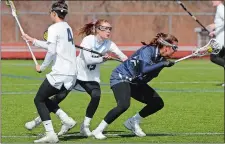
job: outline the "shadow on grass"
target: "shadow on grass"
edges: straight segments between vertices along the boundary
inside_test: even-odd
[[[224,83],[219,83],[214,85],[219,86],[221,86],[221,88]]]
[[[119,137],[117,138],[126,137],[137,137],[136,135],[132,133],[128,133],[125,131],[104,131],[104,134],[108,137],[115,137],[113,138]],[[66,141],[74,139],[84,139],[88,137],[80,135],[80,133],[78,132],[71,132],[73,133],[69,133],[58,138],[61,140]],[[156,137],[157,136],[176,136],[173,134],[166,134],[160,133],[162,134],[158,133],[152,133],[150,134],[146,134],[146,136]],[[93,136],[90,137],[93,138]]]
[[[172,134],[161,134],[153,133],[151,134],[147,134],[145,135],[151,137],[162,136],[176,136]],[[137,137],[135,134],[131,133],[127,134],[118,134],[118,136],[123,137]]]

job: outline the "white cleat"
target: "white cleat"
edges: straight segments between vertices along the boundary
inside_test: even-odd
[[[222,86],[224,87],[225,85],[223,82]]]
[[[65,134],[71,129],[75,126],[76,122],[70,117],[68,120],[64,121],[62,121],[62,126],[60,132],[59,131],[58,136],[61,136]]]
[[[143,137],[147,135],[142,131],[142,130],[139,125],[139,123],[132,118],[129,118],[125,123],[124,121],[124,126],[128,129],[130,130],[136,135],[140,137]]]
[[[92,133],[93,136],[97,139],[102,140],[107,138],[105,135],[104,136],[102,132],[93,130]]]
[[[57,133],[51,132],[52,133],[46,132],[46,135],[43,137],[39,139],[34,141],[34,143],[55,143],[59,142],[58,136],[55,134]]]
[[[92,134],[89,128],[89,125],[84,125],[84,123],[82,123],[80,130],[80,134],[83,136],[90,137],[88,136],[92,136]]]
[[[41,123],[42,122],[38,123],[33,120],[32,121],[25,123],[25,128],[29,130],[31,130],[41,124]]]

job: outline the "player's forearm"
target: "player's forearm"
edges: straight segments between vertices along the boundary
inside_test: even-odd
[[[33,42],[33,45],[37,47],[42,48],[47,50],[48,48],[48,43],[47,45],[48,42],[47,41],[43,41],[35,39]]]
[[[89,65],[98,64],[104,62],[103,58],[101,57],[97,58],[89,58],[85,60],[88,66]]]
[[[40,67],[40,70],[43,71],[47,68],[55,57],[56,51],[55,50],[56,44],[51,43],[51,44],[48,45],[48,52],[46,54],[44,61]]]
[[[128,57],[121,51],[118,49],[114,49],[114,51],[111,51],[115,54],[117,54],[115,55],[123,61],[127,60]]]
[[[221,32],[224,31],[224,23],[219,23],[221,24],[215,24],[215,35],[217,35]]]
[[[142,72],[140,73],[146,74],[144,73],[148,73],[155,70],[163,67],[164,65],[164,63],[163,62],[159,62],[159,63],[152,65],[143,65],[142,68]]]
[[[91,65],[100,63],[104,62],[102,57],[94,55],[92,55],[92,53],[84,51],[83,52],[83,56],[84,54],[85,61],[87,65]]]
[[[40,67],[40,70],[43,71],[47,68],[53,59],[54,55],[54,54],[47,52],[46,56],[44,60],[44,61]]]
[[[127,60],[128,57],[113,43],[109,50],[112,52],[119,58],[123,61]]]

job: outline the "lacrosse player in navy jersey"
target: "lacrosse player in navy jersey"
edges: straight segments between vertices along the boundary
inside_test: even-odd
[[[150,81],[157,76],[164,67],[170,67],[174,65],[174,62],[167,60],[177,49],[178,39],[170,34],[158,33],[154,39],[148,44],[142,43],[145,45],[138,50],[127,60],[114,69],[111,75],[110,82],[111,88],[114,94],[117,104],[117,106],[108,112],[104,119],[92,133],[96,139],[104,139],[107,137],[102,133],[104,129],[116,119],[129,108],[130,104],[130,98],[132,97],[136,100],[147,105],[142,109],[135,115],[127,120],[124,124],[126,128],[130,130],[136,135],[142,137],[147,135],[142,131],[139,125],[141,119],[146,117],[158,111],[163,108],[164,104],[162,99],[156,91],[147,84]]]
[[[80,50],[80,52],[77,58],[77,66],[78,72],[76,84],[75,89],[85,91],[90,95],[91,99],[88,105],[86,110],[86,114],[80,128],[80,134],[84,136],[91,136],[92,134],[89,128],[92,119],[96,111],[99,104],[101,92],[100,85],[100,64],[111,58],[106,52],[112,52],[115,54],[123,61],[127,60],[127,56],[122,53],[114,42],[109,39],[111,33],[112,27],[108,21],[104,19],[99,19],[97,21],[85,24],[80,30],[79,33],[81,35],[85,35],[80,45],[86,48],[91,49],[104,55],[106,55],[102,57],[98,55],[84,50]],[[38,117],[33,120],[25,124],[25,127],[30,130],[37,126],[41,123],[40,117]],[[54,96],[52,100],[59,104],[67,95],[71,91],[65,91]],[[58,134],[60,136],[68,132],[74,125],[70,123],[66,123],[64,122],[60,131]]]
[[[212,1],[213,6],[217,7],[216,8],[216,12],[214,20],[214,23],[207,26],[211,31],[209,35],[209,36],[214,37],[215,35],[216,39],[223,48],[222,49],[217,55],[213,54],[210,55],[210,60],[214,63],[224,68],[225,64],[225,55],[224,38],[224,6],[223,1]],[[221,85],[224,86],[224,84]]]
[[[50,116],[50,110],[55,112],[62,122],[68,123],[71,125],[75,125],[75,122],[63,111],[59,108],[58,104],[48,98],[56,94],[64,93],[72,89],[75,84],[77,74],[76,61],[76,49],[73,40],[73,32],[70,26],[63,20],[68,12],[68,7],[64,0],[59,1],[54,3],[51,8],[50,13],[51,18],[54,23],[48,29],[48,37],[47,41],[41,41],[31,37],[26,34],[23,34],[22,38],[32,42],[36,46],[45,48],[47,51],[44,61],[41,66],[39,65],[36,66],[36,71],[41,72],[45,70],[51,63],[53,63],[52,67],[52,71],[46,75],[46,79],[44,81],[41,85],[38,91],[34,100],[35,105],[40,116],[40,122],[42,121],[46,131],[46,135],[40,139],[33,141],[36,143],[55,143],[59,141],[57,135],[54,131],[52,123]]]

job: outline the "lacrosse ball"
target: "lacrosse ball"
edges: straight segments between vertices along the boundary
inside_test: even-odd
[[[211,46],[208,50],[209,54],[210,53],[212,52],[212,48]]]

